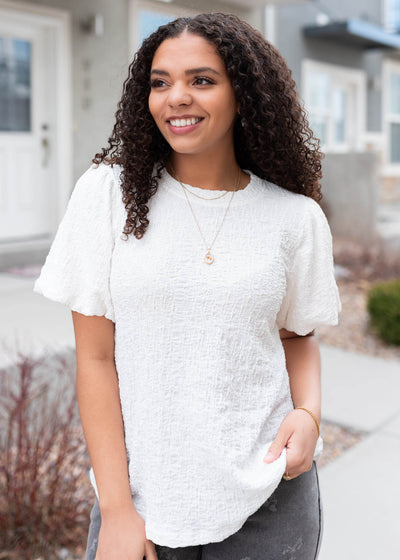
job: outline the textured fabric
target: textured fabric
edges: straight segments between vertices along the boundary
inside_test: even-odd
[[[285,415],[293,408],[283,347],[278,332],[283,327],[303,335],[322,324],[336,324],[340,303],[333,272],[331,237],[327,221],[318,204],[310,198],[290,192],[251,174],[251,182],[234,195],[227,217],[213,247],[215,262],[211,265],[204,263],[205,248],[181,186],[164,171],[158,190],[149,202],[149,228],[142,239],[120,236],[126,216],[118,181],[118,167],[92,166],[78,182],[39,279],[34,289],[86,315],[104,315],[115,322],[115,360],[118,374],[132,494],[135,507],[145,520],[147,537],[158,544],[174,547],[203,544],[224,539],[238,530],[278,486],[285,469],[285,452],[271,465],[262,460]],[[216,200],[202,200],[189,194],[191,203],[207,240],[212,240],[221,222],[230,194]],[[213,199],[219,192],[190,187],[193,192]]]
[[[260,508],[248,518],[240,530],[223,541],[203,545],[173,548],[155,545],[158,560],[316,560],[319,552],[323,529],[323,514],[318,481],[317,467],[314,462],[312,470],[290,481],[282,481],[276,490]],[[95,560],[98,538],[101,525],[101,516],[97,499],[92,509],[85,560]]]

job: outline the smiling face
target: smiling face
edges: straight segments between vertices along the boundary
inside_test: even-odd
[[[202,37],[184,32],[178,37],[167,39],[158,47],[153,58],[151,70],[151,91],[149,97],[149,109],[161,133],[176,154],[214,154],[218,151],[225,152],[233,151],[233,129],[238,107],[233,90],[222,59],[217,53],[214,46]]]

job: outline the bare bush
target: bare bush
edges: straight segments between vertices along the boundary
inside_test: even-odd
[[[57,357],[38,359],[19,354],[14,367],[0,371],[0,552],[1,558],[30,560],[40,557],[48,559],[57,558],[60,549],[71,549],[85,541],[90,510],[91,492],[87,477],[89,464],[78,416],[74,384],[71,372],[71,366],[65,358]]]
[[[356,277],[371,280],[383,280],[400,277],[400,260],[398,256],[398,250],[389,251],[384,245],[382,240],[377,239],[367,247],[353,241],[335,236],[333,240],[333,250],[335,262],[349,269],[353,277]]]

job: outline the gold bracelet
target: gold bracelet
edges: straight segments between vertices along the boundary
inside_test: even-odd
[[[301,407],[295,407],[295,410],[303,410],[310,414],[314,421],[317,427],[318,433],[318,438],[320,435],[320,426],[318,421],[315,415],[309,409],[299,406]]]

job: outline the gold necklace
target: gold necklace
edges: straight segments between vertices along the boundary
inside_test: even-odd
[[[171,164],[170,163],[170,168],[174,177],[176,177],[176,178],[182,187],[184,189],[188,192],[194,196],[203,200],[215,200],[221,198],[225,196],[230,192],[226,191],[222,194],[212,198],[207,197],[203,197],[193,192],[184,185],[179,179],[176,172],[175,171]]]
[[[240,181],[241,168],[239,170],[235,188],[232,192],[232,195],[230,199],[224,214],[223,218],[211,244],[208,244],[204,236],[194,212],[192,206],[190,202],[184,186],[177,175],[175,171],[173,170],[174,175],[182,187],[188,204],[194,219],[196,223],[207,250],[204,258],[204,262],[210,265],[214,263],[214,257],[211,250],[220,231],[224,222],[231,203],[234,195],[238,188]]]
[[[203,200],[214,200],[219,199],[225,196],[230,192],[228,191],[226,191],[222,194],[212,198],[207,197],[203,197],[193,192],[189,189],[182,183],[180,183],[184,190],[188,192],[194,196]]]

